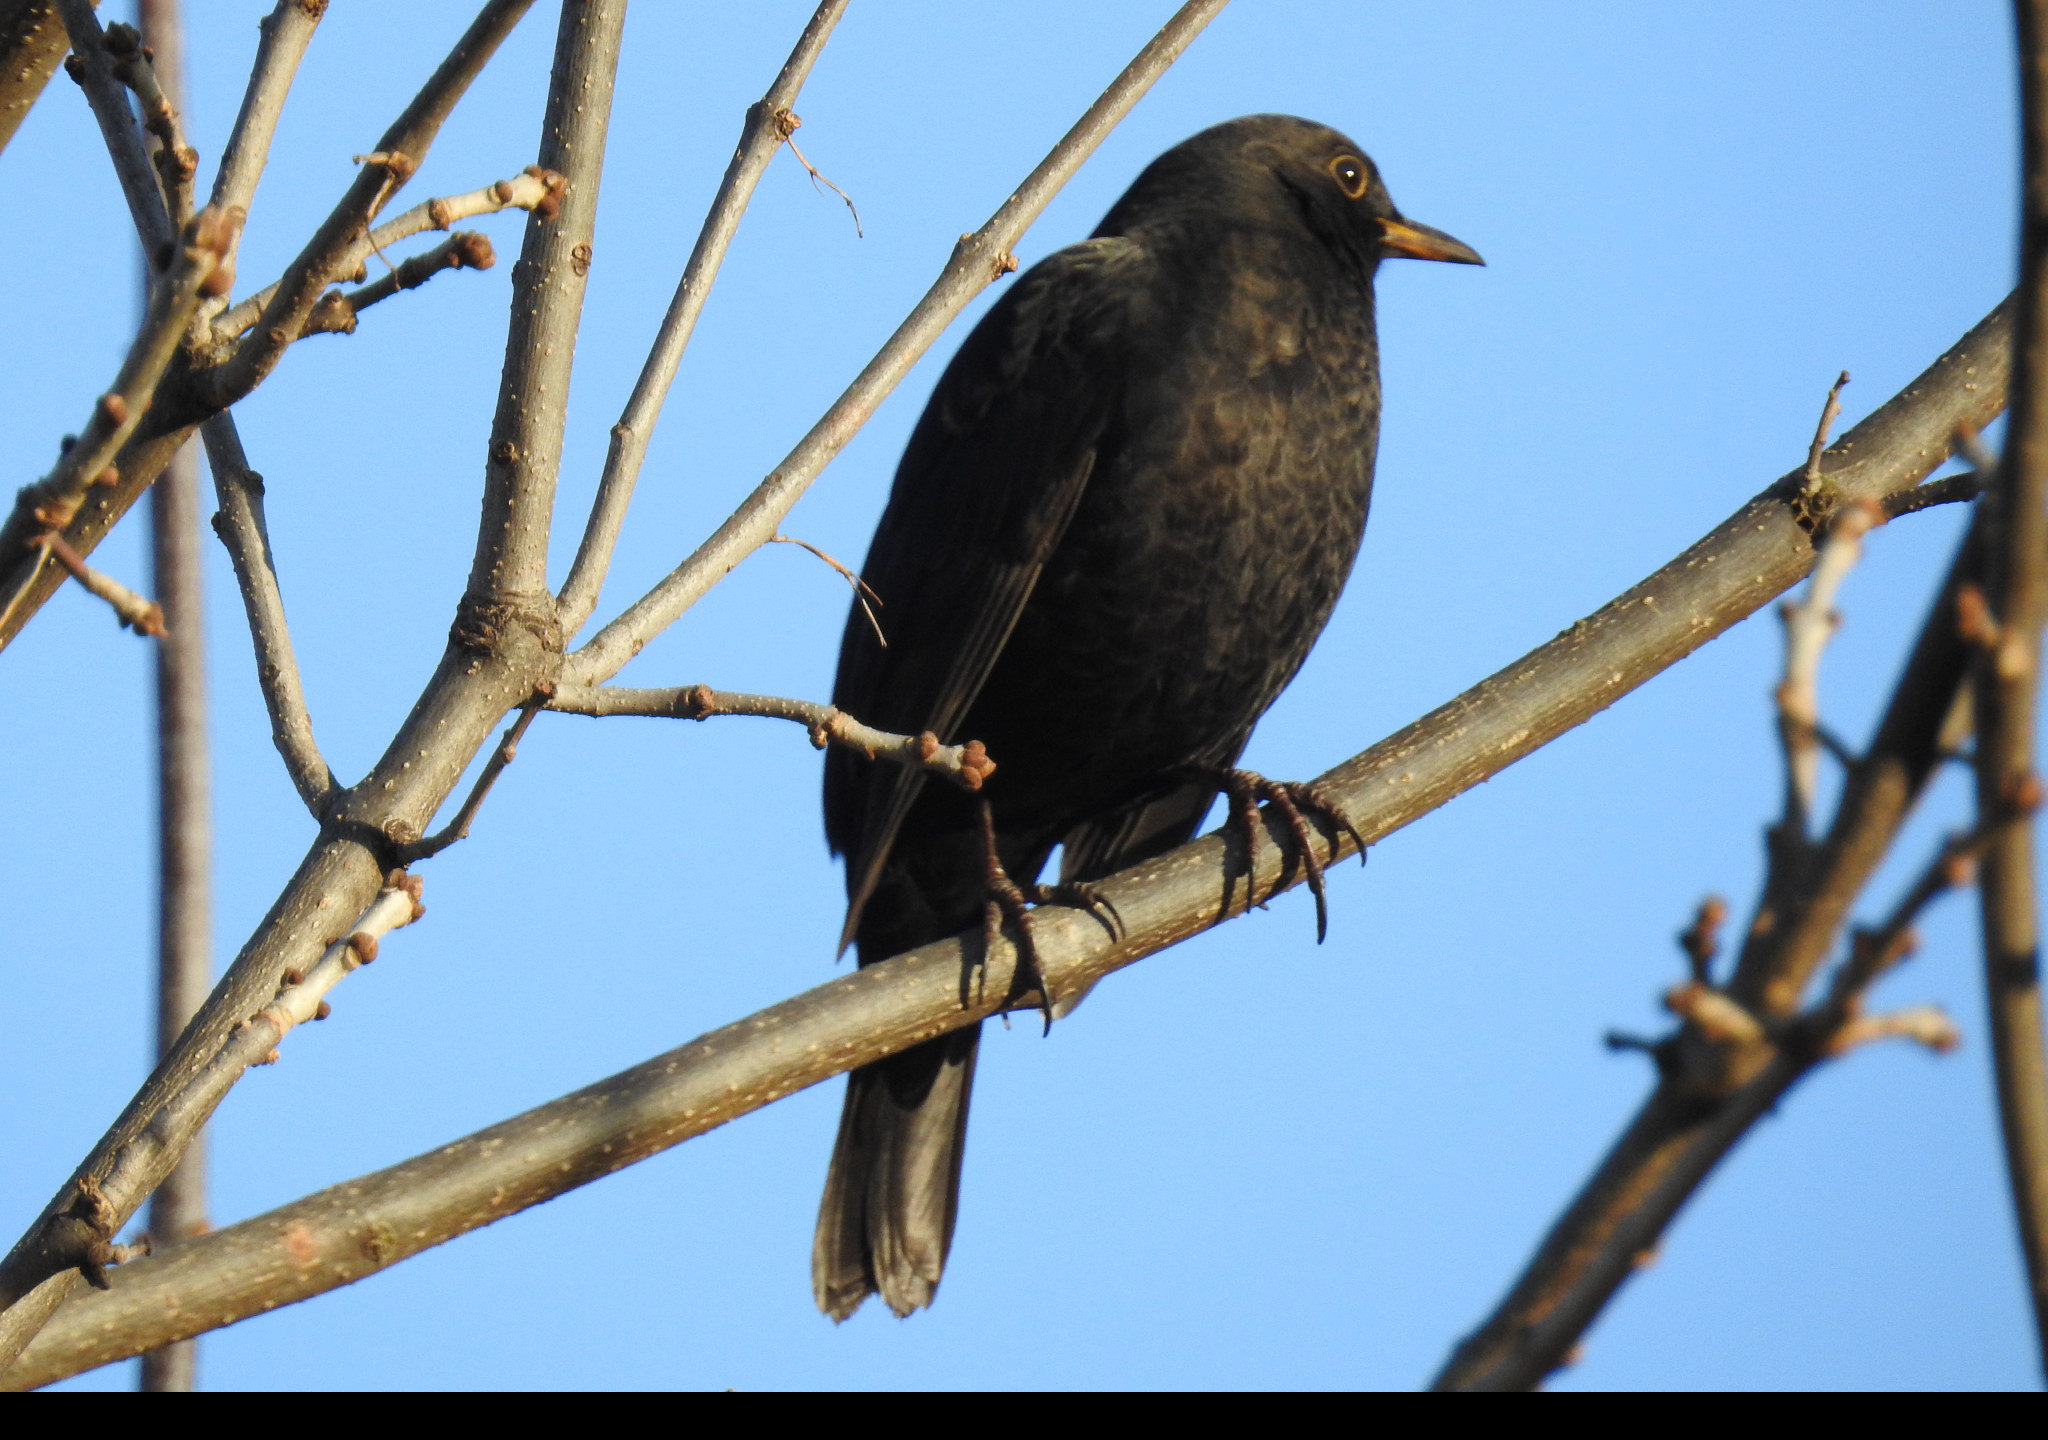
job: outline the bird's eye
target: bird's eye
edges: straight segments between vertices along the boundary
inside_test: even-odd
[[[1354,200],[1361,198],[1367,189],[1369,177],[1364,162],[1355,156],[1347,154],[1338,156],[1329,163],[1329,171],[1347,198]]]

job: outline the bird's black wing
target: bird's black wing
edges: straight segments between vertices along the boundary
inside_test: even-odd
[[[1131,316],[1146,294],[1147,257],[1136,241],[1108,236],[1061,250],[1028,271],[978,325],[948,366],[910,440],[862,573],[883,604],[879,614],[889,644],[881,646],[857,609],[848,617],[833,702],[868,724],[901,733],[933,732],[949,744],[970,738],[950,733],[973,703],[1096,469],[1113,446]],[[906,767],[870,764],[835,750],[827,756],[825,798],[828,837],[848,858],[849,909],[844,938],[850,938],[924,776]]]

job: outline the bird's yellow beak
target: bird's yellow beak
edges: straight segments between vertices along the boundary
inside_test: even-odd
[[[1403,219],[1382,219],[1382,252],[1387,255],[1463,264],[1484,265],[1483,259],[1470,247],[1446,233],[1432,227]]]

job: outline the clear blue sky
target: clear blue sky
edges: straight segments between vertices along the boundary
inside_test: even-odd
[[[1708,890],[1748,906],[1779,781],[1766,700],[1779,657],[1776,621],[1759,616],[1568,737],[1336,873],[1330,942],[1318,949],[1305,894],[1118,975],[1046,1040],[1025,1024],[985,1045],[954,1258],[935,1309],[900,1324],[874,1306],[835,1329],[808,1298],[809,1230],[840,1100],[838,1081],[332,1296],[206,1338],[208,1387],[1414,1387],[1486,1311],[1648,1086],[1644,1064],[1600,1048],[1606,1028],[1657,1029],[1654,997],[1681,969],[1671,937]],[[1473,243],[1489,269],[1390,264],[1379,287],[1387,398],[1377,502],[1359,570],[1320,648],[1256,735],[1249,764],[1308,777],[1466,687],[1648,573],[1801,457],[1828,381],[1849,369],[1848,421],[1888,396],[1998,301],[2013,274],[2015,126],[2008,19],[1990,2],[1693,6],[1241,2],[1142,103],[1018,248],[1025,263],[1084,235],[1147,159],[1198,128],[1248,111],[1294,111],[1358,137],[1407,212]],[[831,976],[841,890],[817,823],[818,758],[793,726],[542,718],[466,844],[423,867],[431,915],[336,996],[337,1015],[235,1091],[214,1123],[215,1216],[223,1224],[415,1153],[600,1077]],[[2024,1387],[2036,1381],[1990,1093],[1969,902],[1949,900],[1883,999],[1948,1004],[1968,1037],[1953,1058],[1880,1047],[1817,1075],[1745,1143],[1603,1319],[1559,1388]],[[805,153],[858,200],[867,238],[783,156],[763,184],[669,402],[605,601],[609,615],[669,567],[788,449],[934,275],[1168,12],[1167,4],[855,3],[800,102]],[[345,780],[370,764],[432,669],[467,569],[520,216],[482,221],[504,260],[377,307],[354,337],[308,340],[237,413],[259,471],[320,741]],[[147,649],[71,586],[0,660],[1,847],[0,1092],[11,1095],[0,1217],[25,1224],[145,1072],[153,904]],[[556,571],[564,570],[615,419],[750,103],[778,69],[808,6],[644,4],[630,17],[563,477]],[[135,262],[126,218],[82,98],[60,77],[0,161],[9,196],[5,474],[32,479],[111,375],[133,320]],[[303,69],[242,251],[245,288],[277,272],[468,17],[463,6],[336,4]],[[842,582],[791,546],[754,557],[622,677],[825,697],[846,598]],[[216,548],[209,569],[219,808],[218,957],[238,948],[313,835],[270,746],[229,570]],[[1958,527],[1938,512],[1881,531],[1850,585],[1822,696],[1837,729],[1865,734]],[[454,116],[405,200],[471,189],[532,161],[555,21],[538,6]],[[785,528],[850,560],[862,553],[901,445],[956,331],[828,473]],[[192,133],[211,175],[267,6],[192,4]],[[1954,776],[1911,829],[1908,864],[1966,810]],[[100,553],[117,576],[144,574],[132,521]]]

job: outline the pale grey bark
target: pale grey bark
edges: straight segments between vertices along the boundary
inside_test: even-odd
[[[1034,997],[1010,995],[1016,953],[1007,941],[985,954],[978,929],[841,977],[616,1076],[447,1147],[112,1272],[108,1292],[81,1297],[0,1382],[22,1389],[349,1283],[428,1247],[578,1186],[820,1081]],[[1794,470],[1653,576],[1489,679],[1318,779],[1372,843],[1446,802],[1583,721],[1794,585],[1808,571],[1814,552],[1795,510],[1804,470]],[[1042,972],[1057,994],[1075,996],[1109,974],[1242,912],[1244,859],[1238,842],[1218,832],[1101,883],[1102,910],[1041,906],[1032,918]],[[1823,461],[1827,506],[1906,492],[1943,462],[1958,426],[1981,427],[2002,408],[2010,330],[2002,306],[1890,402],[1849,432]],[[1252,894],[1265,897],[1301,880],[1284,866],[1280,819],[1267,818],[1271,843],[1258,846]]]

